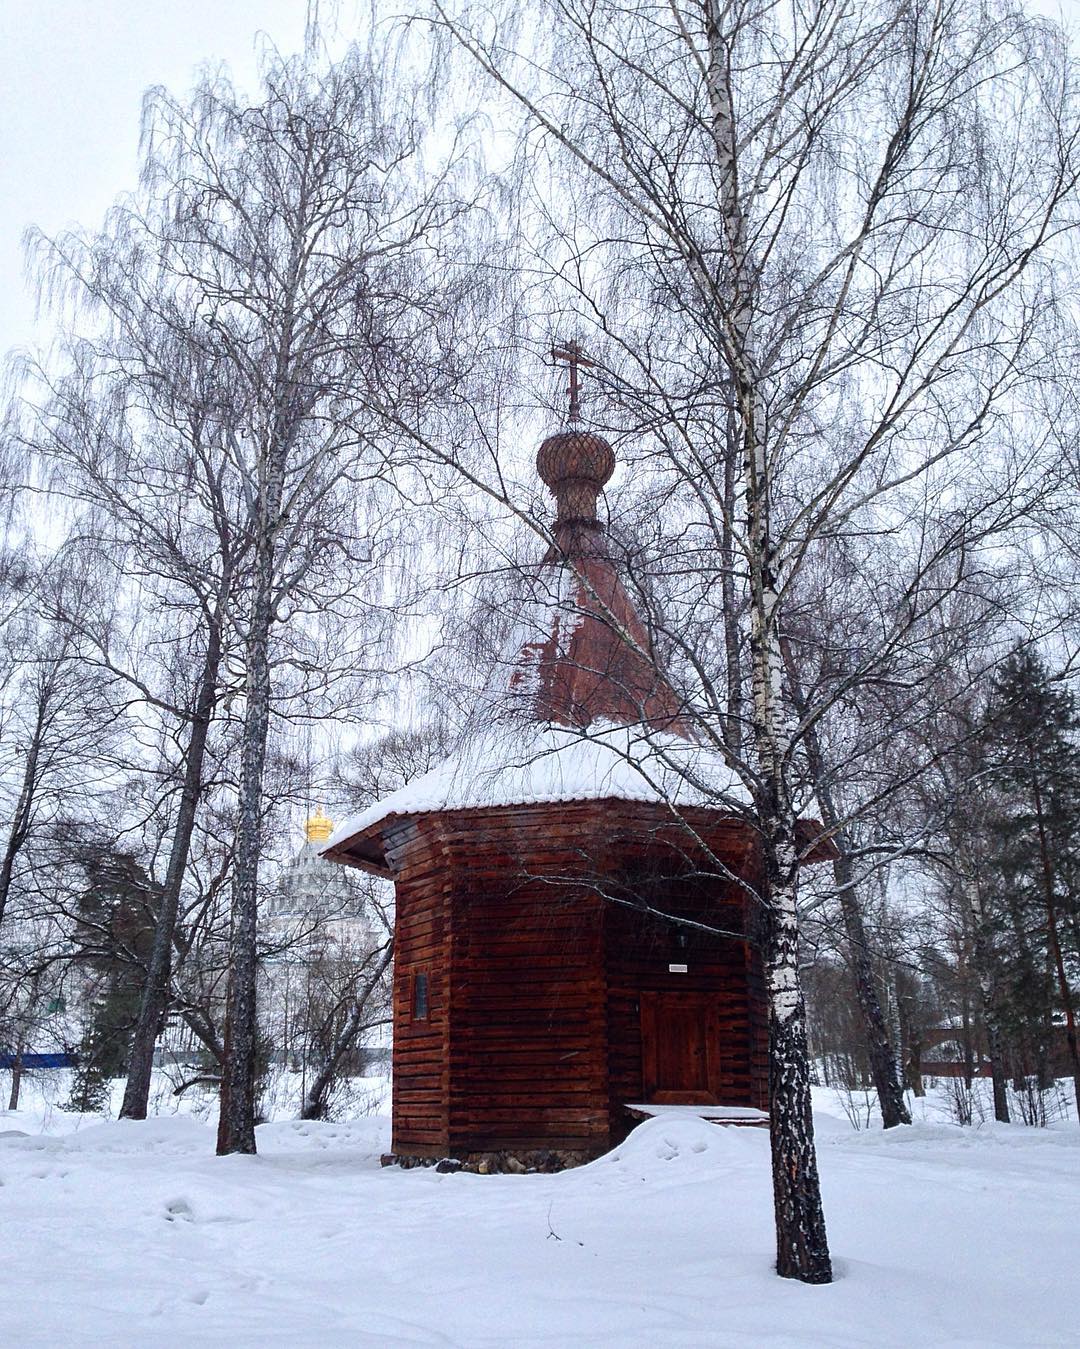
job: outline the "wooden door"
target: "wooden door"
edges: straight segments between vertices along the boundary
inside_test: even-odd
[[[642,1044],[643,1089],[645,1102],[680,1104],[718,1104],[719,1074],[719,1027],[712,1000],[707,994],[672,992],[644,994],[640,997]]]

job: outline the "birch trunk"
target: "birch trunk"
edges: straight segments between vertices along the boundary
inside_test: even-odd
[[[778,1274],[810,1283],[830,1283],[832,1274],[816,1161],[805,1007],[799,972],[797,896],[798,857],[797,822],[786,788],[786,746],[777,627],[777,595],[767,568],[754,568],[758,573],[754,599],[752,643],[755,736],[764,785],[756,804],[764,851],[762,899],[766,909],[766,976],[769,1004],[770,1131]],[[768,557],[764,548],[755,556]]]
[[[387,946],[372,976],[367,980],[358,994],[345,1025],[326,1060],[319,1069],[305,1094],[300,1117],[305,1120],[316,1120],[325,1118],[327,1109],[327,1096],[342,1058],[353,1046],[364,1022],[364,1014],[372,995],[393,958],[393,940]]]
[[[766,886],[770,905],[766,970],[769,1001],[770,1133],[778,1274],[810,1283],[830,1283],[832,1271],[821,1199],[814,1138],[805,1009],[798,973],[798,934],[794,872],[795,848],[779,848],[765,867],[772,875]]]
[[[926,1095],[921,1066],[922,1054],[922,1047],[920,1042],[912,1041],[906,1060],[907,1066],[906,1075],[913,1094],[917,1098],[922,1098]]]
[[[735,516],[737,508],[737,479],[736,470],[739,448],[736,419],[732,412],[728,414],[725,437],[724,494],[721,545],[723,613],[727,701],[725,723],[726,742],[733,755],[740,756],[743,748],[743,685],[735,575]]]
[[[23,1073],[23,1061],[24,1045],[20,1042],[16,1050],[12,1064],[10,1092],[7,1110],[13,1112],[18,1110],[21,1089],[21,1084]]]
[[[1033,780],[1033,797],[1035,806],[1050,951],[1066,1022],[1066,1038],[1071,1064],[1078,1121],[1080,1121],[1080,1051],[1073,1002],[1059,937],[1054,879],[1044,814],[1041,788],[1037,776]],[[1051,1020],[1049,1041],[1052,1046],[1054,1026]]]
[[[217,1144],[217,1154],[255,1153],[255,1077],[257,1026],[257,918],[258,872],[262,843],[262,787],[268,734],[271,689],[269,648],[274,606],[275,557],[288,441],[276,422],[265,458],[260,493],[255,549],[253,585],[246,644],[246,703],[242,736],[241,770],[238,796],[237,837],[232,886],[229,977],[227,993],[220,1111]],[[279,371],[287,364],[284,356],[279,363]]]
[[[767,932],[765,967],[769,1007],[770,1131],[778,1274],[810,1283],[831,1283],[832,1274],[816,1159],[805,1007],[799,971],[797,894],[799,850],[796,817],[789,790],[790,727],[783,691],[779,593],[773,568],[766,447],[760,429],[765,417],[755,387],[747,381],[744,394],[752,413],[747,421],[746,450],[747,511],[751,592],[751,672],[753,703],[753,731],[761,784],[755,802],[763,849],[762,894]]]
[[[840,818],[826,775],[824,754],[815,727],[806,732],[804,741],[810,772],[824,825],[831,831],[839,854],[833,862],[834,877],[868,1058],[885,1129],[911,1123],[911,1118],[904,1097],[901,1076],[879,997],[846,834],[839,828]],[[801,715],[805,710],[805,700],[788,642],[781,637],[781,646],[792,696]]]
[[[846,849],[846,841],[842,836],[836,840],[840,853],[833,864],[842,918],[871,1073],[881,1109],[883,1127],[887,1129],[912,1122],[904,1097],[897,1060],[880,1003],[862,911],[855,889],[851,859]]]
[[[180,895],[187,864],[197,809],[202,794],[204,761],[209,728],[217,700],[221,654],[220,626],[214,621],[208,632],[207,645],[187,748],[183,786],[143,993],[129,1054],[128,1074],[120,1118],[146,1119],[149,1098],[154,1050],[168,1003],[172,966],[172,953]]]
[[[187,1008],[182,1013],[185,1023],[217,1064],[222,1065],[224,1058],[224,1048],[222,1043],[218,1041],[213,1029],[206,1018],[205,1010]]]
[[[770,1131],[778,1274],[811,1283],[830,1283],[832,1276],[814,1144],[806,1020],[798,960],[797,871],[798,859],[797,823],[788,788],[790,734],[783,694],[779,591],[770,518],[771,478],[766,431],[767,417],[753,334],[753,307],[758,277],[749,246],[739,186],[738,143],[723,6],[709,2],[705,15],[711,124],[728,272],[724,285],[730,299],[723,342],[729,352],[732,382],[733,453],[738,444],[743,460],[751,625],[750,666],[754,749],[760,776],[755,804],[762,843],[762,891],[766,936],[765,968],[769,1008]],[[702,285],[712,286],[703,261],[698,264]]]
[[[269,721],[270,685],[269,648],[273,591],[273,535],[259,539],[256,552],[256,571],[247,642],[247,682],[237,820],[237,838],[232,889],[229,974],[227,994],[222,1081],[217,1154],[255,1153],[255,1070],[257,1027],[257,916],[258,870],[262,840],[262,785]],[[281,475],[276,474],[275,516],[280,503]]]
[[[986,939],[986,917],[981,888],[973,866],[969,861],[966,866],[964,885],[968,900],[967,904],[973,935],[973,951],[982,1006],[982,1017],[986,1032],[991,1071],[995,1117],[998,1122],[1010,1123],[1005,1066],[997,1005],[991,970],[991,961]]]

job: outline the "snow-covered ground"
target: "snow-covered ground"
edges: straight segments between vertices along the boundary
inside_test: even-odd
[[[642,1123],[624,1146],[590,1166],[554,1176],[481,1176],[379,1168],[389,1137],[385,1116],[323,1126],[280,1120],[259,1128],[259,1157],[217,1159],[211,1126],[188,1114],[133,1122],[100,1122],[57,1112],[31,1093],[26,1111],[0,1115],[0,1346],[110,1345],[483,1346],[771,1346],[1059,1346],[1080,1344],[1080,1129],[1073,1121],[1045,1130],[922,1122],[908,1129],[855,1131],[823,1092],[817,1122],[827,1217],[838,1277],[829,1287],[812,1288],[777,1279],[773,1273],[768,1139],[763,1131],[664,1117]]]

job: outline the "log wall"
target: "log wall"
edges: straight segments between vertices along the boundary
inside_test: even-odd
[[[395,1152],[425,1156],[445,1156],[449,1145],[448,1121],[450,1000],[449,996],[451,875],[444,856],[436,817],[400,823],[387,835],[387,857],[397,877],[393,1003],[393,1147]],[[427,975],[427,1015],[422,1020],[413,1016],[417,975]]]
[[[657,876],[656,808],[625,803],[582,803],[429,816],[387,831],[387,859],[397,879],[397,938],[394,1001],[394,1151],[400,1155],[437,1156],[548,1150],[596,1156],[624,1135],[632,1123],[623,1106],[642,1097],[641,998],[670,991],[708,994],[719,1031],[719,1093],[723,1104],[764,1106],[760,1034],[764,1010],[750,1004],[758,994],[760,963],[743,940],[689,930],[680,938],[670,924],[628,905],[644,889],[656,907],[741,932],[745,914],[737,892],[677,875],[687,859],[672,864],[666,844],[658,852],[666,859]],[[429,1007],[423,1023],[413,1016],[416,975],[428,975]],[[686,975],[670,973],[671,963],[687,963]],[[743,865],[742,853],[734,851],[732,865]]]
[[[451,994],[454,1010],[450,1046],[450,1133],[458,1151],[603,1150],[607,1134],[603,1009],[604,1000],[599,897],[570,880],[582,864],[578,834],[553,824],[551,809],[516,808],[487,815],[480,830],[469,816],[446,820],[445,836],[455,875]]]

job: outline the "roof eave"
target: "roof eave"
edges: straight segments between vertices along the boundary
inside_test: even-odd
[[[393,881],[393,872],[387,865],[382,840],[382,825],[385,821],[379,821],[377,826],[373,826],[323,850],[320,855],[329,861],[350,866]]]
[[[386,826],[391,822],[421,818],[428,815],[482,815],[518,807],[526,809],[558,804],[564,806],[622,802],[625,798],[583,798],[558,802],[535,802],[505,803],[500,806],[463,806],[440,810],[388,814],[354,834],[321,851],[320,855],[333,862],[354,867],[384,879],[394,880],[394,873],[387,863],[383,839]],[[841,854],[833,838],[826,834],[820,821],[802,817],[796,824],[802,846],[809,849],[801,859],[803,865],[832,861]],[[715,807],[698,804],[675,808],[675,813],[716,812],[719,817],[729,820],[741,819],[737,814],[719,810]],[[626,800],[626,804],[644,804]]]

